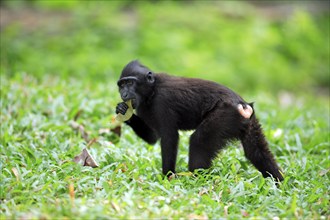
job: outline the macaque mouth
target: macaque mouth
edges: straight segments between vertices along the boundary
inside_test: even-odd
[[[132,106],[134,110],[136,107],[136,99],[134,98],[135,99],[131,99],[132,103]]]
[[[136,99],[135,98],[133,99],[127,98],[129,99],[123,100],[123,101],[127,103],[129,101],[131,101],[132,105],[132,108],[135,109],[136,105]]]

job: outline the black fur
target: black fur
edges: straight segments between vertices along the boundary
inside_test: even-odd
[[[238,95],[228,88],[213,82],[199,79],[176,77],[161,73],[157,74],[153,74],[151,70],[141,64],[137,61],[131,61],[123,70],[118,84],[120,88],[120,92],[124,101],[132,99],[136,114],[127,123],[135,132],[139,136],[152,145],[160,138],[161,142],[162,161],[163,173],[175,172],[175,168],[179,139],[178,130],[196,130],[190,137],[189,160],[189,170],[192,171],[199,168],[209,168],[213,159],[222,148],[231,140],[236,139],[241,140],[246,156],[259,171],[266,177],[272,176],[278,180],[283,180],[280,170],[275,161],[269,149],[260,125],[254,114],[248,119],[241,116],[237,109],[238,104],[253,106],[245,101]],[[118,104],[116,112],[125,113],[124,102]],[[122,82],[131,82],[126,84]]]

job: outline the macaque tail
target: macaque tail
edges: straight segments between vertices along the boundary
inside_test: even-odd
[[[263,133],[261,126],[255,115],[252,115],[247,130],[245,134],[241,139],[245,154],[245,155],[257,169],[261,172],[264,177],[270,177],[272,176],[275,180],[280,181],[284,180],[282,175],[281,171],[276,162],[268,146],[268,144]]]

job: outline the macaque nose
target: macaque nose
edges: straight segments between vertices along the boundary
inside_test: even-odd
[[[128,93],[127,92],[123,92],[122,95],[123,100],[124,99],[128,97]]]

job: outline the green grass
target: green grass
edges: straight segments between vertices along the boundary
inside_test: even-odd
[[[41,81],[27,75],[17,78],[2,78],[1,121],[1,182],[2,216],[13,217],[31,217],[52,219],[58,217],[102,218],[113,217],[131,218],[188,217],[192,214],[216,218],[225,217],[224,207],[228,205],[228,217],[241,218],[243,209],[250,216],[316,218],[329,215],[329,126],[329,107],[324,104],[325,100],[302,99],[303,105],[293,103],[291,107],[281,108],[276,101],[257,101],[257,109],[272,149],[285,173],[285,180],[278,189],[271,179],[264,179],[244,158],[242,150],[235,144],[221,153],[208,174],[193,177],[187,173],[188,134],[181,132],[180,153],[178,159],[178,178],[168,181],[161,174],[160,145],[151,146],[138,139],[126,125],[122,127],[123,133],[119,141],[98,135],[99,129],[111,127],[111,120],[115,104],[119,97],[111,98],[111,94],[116,94],[116,88],[107,86],[116,82],[96,83],[60,81],[55,78],[46,78]],[[97,142],[88,148],[99,163],[99,168],[82,167],[70,161],[87,145],[85,141],[75,131],[70,128],[69,123],[80,109],[82,112],[78,120]],[[73,183],[75,191],[75,202],[70,201],[68,186]],[[275,100],[264,94],[258,96],[258,100]],[[15,176],[13,169],[19,173]]]
[[[328,219],[330,203],[329,78],[329,43],[328,16],[314,17],[303,11],[299,11],[285,21],[272,21],[258,17],[243,3],[233,6],[245,9],[232,11],[228,5],[220,10],[217,3],[183,5],[171,2],[152,4],[146,2],[129,6],[117,2],[103,7],[91,3],[88,9],[79,3],[53,5],[49,2],[35,1],[35,10],[45,13],[64,13],[69,17],[60,25],[51,20],[37,27],[27,27],[18,22],[11,24],[1,31],[1,79],[0,154],[1,162],[0,219],[99,219],[122,218],[142,219],[151,218],[215,219],[267,218]],[[272,150],[286,178],[278,188],[271,179],[265,179],[245,158],[239,143],[233,143],[221,152],[209,171],[192,176],[187,170],[189,137],[190,132],[181,132],[177,165],[178,177],[169,181],[161,175],[160,143],[153,146],[141,141],[128,126],[122,125],[122,134],[119,139],[113,132],[99,134],[100,129],[113,127],[114,108],[120,100],[116,85],[116,80],[122,67],[130,60],[137,57],[154,69],[167,71],[177,75],[196,76],[217,81],[233,88],[249,101],[255,101],[256,111]],[[99,164],[98,168],[83,167],[71,161],[86,146]],[[90,145],[69,124],[75,119],[96,142]],[[9,6],[11,10],[24,10],[22,4]],[[132,22],[130,15],[138,19],[138,24]],[[74,196],[69,193],[73,186]],[[269,61],[263,57],[273,57]],[[283,26],[291,31],[284,31]]]

